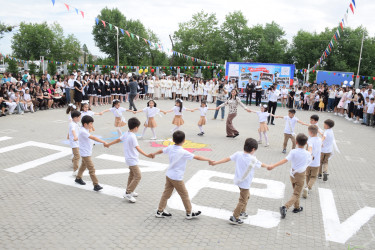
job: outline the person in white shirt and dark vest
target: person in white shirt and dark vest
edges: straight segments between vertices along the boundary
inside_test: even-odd
[[[268,103],[268,111],[274,115],[275,115],[276,110],[277,108],[277,101],[281,91],[277,90],[277,85],[272,85],[269,90]],[[268,119],[268,124],[269,124],[271,120],[271,125],[275,125],[274,122],[274,117],[269,116]]]

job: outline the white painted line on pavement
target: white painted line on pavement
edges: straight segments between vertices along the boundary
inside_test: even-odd
[[[4,136],[2,137],[0,137],[0,141],[4,141],[12,139],[12,137]]]
[[[344,244],[345,242],[357,233],[359,229],[371,219],[375,214],[375,208],[369,207],[366,206],[359,210],[351,216],[341,223],[338,214],[335,202],[332,191],[329,189],[319,188],[319,193],[320,203],[323,219],[326,240]]]

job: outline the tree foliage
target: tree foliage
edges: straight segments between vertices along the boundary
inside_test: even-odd
[[[12,31],[14,27],[14,26],[7,25],[1,22],[0,23],[0,39],[2,38],[4,33],[7,33]]]
[[[47,59],[53,58],[58,61],[77,61],[80,54],[80,43],[74,35],[70,34],[65,38],[63,30],[59,24],[55,23],[49,27],[46,22],[39,24],[26,23],[22,22],[20,25],[19,30],[13,37],[11,46],[15,57],[27,59],[32,58],[38,58],[43,55]]]
[[[8,66],[6,70],[6,71],[12,73],[13,77],[15,77],[18,73],[18,65],[16,61],[11,59],[7,59],[5,60],[8,64]]]

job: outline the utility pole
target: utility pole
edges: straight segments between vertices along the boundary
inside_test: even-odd
[[[363,45],[364,39],[364,31],[363,34],[361,45],[359,60],[357,74],[356,82],[355,83],[355,87],[356,89],[359,88],[359,84],[360,80],[359,75],[360,67],[362,56]]]
[[[40,60],[42,65],[39,65],[42,66],[42,73],[43,75],[45,71],[44,68],[44,56],[40,56]],[[40,67],[39,68],[40,71]]]
[[[306,76],[306,80],[308,83],[309,79],[309,74],[310,64],[308,64],[307,74]]]

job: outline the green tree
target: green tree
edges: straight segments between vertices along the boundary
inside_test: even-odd
[[[273,22],[271,23],[267,23],[263,29],[262,33],[262,37],[260,41],[258,50],[257,61],[265,63],[283,63],[284,57],[288,43],[286,39],[283,39],[285,33],[281,27],[277,23]]]
[[[51,76],[55,75],[57,71],[56,66],[56,64],[54,60],[52,58],[48,64],[48,67],[47,68],[48,72]]]
[[[7,25],[3,23],[0,22],[0,39],[3,38],[3,34],[6,33],[11,32],[13,30],[14,26]]]
[[[109,57],[114,59],[116,65],[138,65],[146,56],[147,48],[149,45],[143,42],[141,37],[146,38],[148,37],[144,25],[138,20],[125,19],[125,17],[117,8],[113,9],[103,8],[97,18],[108,21],[105,28],[100,21],[99,25],[94,25],[92,33],[97,45],[101,51],[108,55]],[[117,62],[117,46],[116,42],[117,32],[114,26],[119,27],[119,40],[120,62],[122,63]],[[129,38],[124,29],[124,33],[123,35],[120,28],[124,28],[125,26],[129,33],[135,34]],[[139,41],[135,35],[140,36]],[[112,24],[112,27],[108,24]]]
[[[9,59],[4,60],[8,63],[7,72],[13,73],[11,74],[15,77],[18,73],[18,65],[16,61],[9,58]]]
[[[53,58],[58,61],[65,61],[69,60],[73,61],[78,59],[80,55],[80,44],[78,40],[74,35],[70,34],[66,37],[64,37],[63,29],[59,24],[55,23],[49,27],[46,22],[39,24],[27,24],[23,22],[19,25],[19,30],[12,38],[12,44],[11,46],[15,56],[19,58],[28,59],[32,57],[37,58],[43,56],[47,59]]]
[[[210,14],[202,11],[193,15],[191,20],[184,23],[179,23],[179,29],[175,31],[173,37],[176,43],[175,42],[174,50],[203,60],[212,62],[223,63],[224,61],[223,55],[225,51],[225,47],[224,40],[219,30],[216,14],[212,13]],[[175,55],[174,65],[178,64],[187,65],[202,65],[202,63],[192,61],[183,57],[179,57]]]

